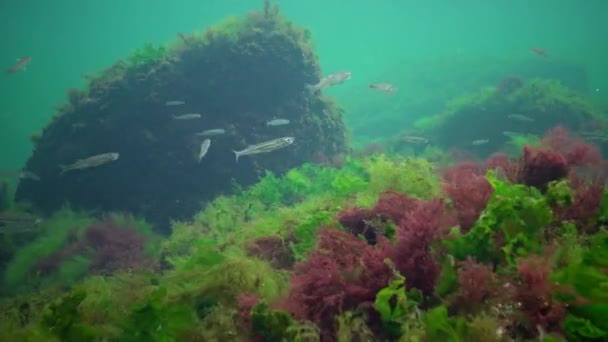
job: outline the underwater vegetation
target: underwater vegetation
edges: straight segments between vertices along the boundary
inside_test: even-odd
[[[608,340],[606,283],[608,259],[608,201],[606,165],[598,149],[559,126],[548,131],[536,146],[526,146],[518,157],[496,154],[484,161],[464,161],[449,165],[434,165],[421,158],[389,157],[382,153],[357,158],[347,157],[339,167],[307,163],[280,176],[269,171],[257,184],[211,200],[191,221],[174,221],[171,236],[160,242],[143,221],[119,215],[96,219],[66,209],[44,223],[55,226],[21,249],[8,265],[2,287],[13,295],[0,302],[0,340],[8,338],[77,341],[109,340],[198,341],[505,341],[604,341]]]
[[[63,209],[41,223],[36,234],[20,248],[16,249],[5,269],[0,294],[16,294],[26,292],[39,287],[52,286],[56,287],[67,286],[88,274],[109,274],[119,270],[153,269],[157,264],[159,239],[152,231],[150,225],[129,216],[114,214],[101,219],[95,219],[88,215],[67,209]],[[11,246],[5,242],[3,246]]]
[[[507,151],[511,154],[518,154],[524,145],[533,144],[549,129],[559,124],[579,135],[588,135],[603,136],[608,116],[581,94],[552,79],[524,79],[517,76],[506,76],[493,87],[484,88],[473,94],[458,97],[449,101],[441,113],[419,119],[415,124],[415,135],[423,136],[429,139],[429,143],[445,148],[455,148],[467,151],[479,157],[484,158],[499,150]],[[392,144],[396,150],[405,143],[398,140]],[[454,131],[454,127],[461,128]],[[605,141],[599,143],[603,146]]]
[[[558,81],[564,86],[577,92],[590,94],[589,75],[583,66],[556,58],[548,59],[531,54],[523,58],[487,57],[459,56],[437,57],[409,63],[403,62],[379,74],[374,78],[389,80],[399,83],[400,91],[393,95],[387,101],[381,101],[382,97],[371,96],[367,89],[352,89],[353,94],[341,101],[349,114],[345,119],[347,125],[357,138],[353,143],[362,146],[373,141],[381,143],[390,142],[390,137],[397,135],[420,119],[425,119],[430,115],[442,112],[446,102],[469,94],[489,85],[496,84],[507,75],[515,75],[522,79],[549,79]],[[371,117],[368,113],[375,113]]]
[[[506,77],[497,86],[451,102],[441,115],[419,121],[417,127],[434,146],[425,147],[421,158],[388,152],[378,143],[348,154],[341,109],[329,98],[305,91],[306,85],[316,83],[321,75],[309,33],[281,17],[277,7],[265,2],[264,9],[191,35],[182,35],[174,45],[158,47],[148,44],[90,81],[86,91],[72,90],[67,104],[36,139],[36,148],[26,167],[42,179],[21,181],[14,204],[7,186],[0,187],[0,214],[21,209],[28,202],[47,215],[28,233],[3,231],[0,235],[0,341],[481,341],[608,341],[608,165],[599,148],[579,136],[591,126],[599,130],[606,117],[583,98],[555,81]],[[269,154],[236,157],[242,148],[279,137],[296,137],[293,145]],[[109,151],[121,154],[106,165],[82,169],[83,160],[61,176],[61,165]],[[491,135],[478,151],[471,149],[474,131]],[[447,146],[472,151],[450,159]],[[210,145],[195,133],[212,134]],[[267,125],[267,121],[285,122],[289,125]]]
[[[62,105],[53,119],[34,140],[35,149],[25,167],[40,177],[40,181],[21,181],[16,194],[17,201],[26,201],[47,214],[68,204],[75,209],[107,211],[129,211],[167,230],[170,220],[190,218],[204,202],[233,190],[235,182],[243,186],[254,184],[266,169],[279,174],[318,155],[333,157],[346,151],[345,129],[338,106],[331,100],[305,90],[305,85],[316,83],[320,77],[320,70],[309,31],[296,26],[281,15],[276,6],[269,5],[262,11],[253,12],[242,18],[230,18],[204,32],[184,35],[170,46],[146,45],[98,75],[89,77],[87,89],[70,91],[68,104]],[[233,151],[281,137],[295,137],[294,145],[272,153],[240,158],[237,164]],[[103,153],[117,153],[120,157],[105,166],[62,173],[60,166]],[[203,138],[195,134],[208,130],[222,130],[224,134],[214,136],[203,160],[196,160]],[[267,127],[266,122],[275,118],[289,119],[289,126]]]

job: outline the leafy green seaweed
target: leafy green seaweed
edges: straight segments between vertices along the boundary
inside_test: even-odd
[[[540,253],[544,230],[553,220],[552,210],[543,194],[537,189],[495,178],[490,170],[487,178],[495,190],[493,195],[475,225],[465,235],[461,235],[457,230],[453,230],[454,239],[445,242],[451,248],[451,252],[457,259],[462,260],[469,256],[474,256],[478,261],[498,264],[503,260],[513,268],[516,264],[516,259],[534,253]],[[499,232],[505,241],[502,247],[498,249],[495,237]]]

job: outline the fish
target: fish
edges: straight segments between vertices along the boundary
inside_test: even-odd
[[[530,51],[539,56],[546,57],[548,56],[548,51],[545,49],[537,47],[535,47],[531,49],[532,50]]]
[[[241,151],[232,150],[235,154],[236,161],[238,164],[239,157],[243,156],[269,152],[286,147],[290,145],[295,141],[295,137],[280,137],[282,138],[275,139],[257,144],[253,145],[250,145]]]
[[[30,62],[31,62],[32,58],[31,56],[28,56],[17,59],[15,64],[9,69],[6,72],[6,74],[12,74],[21,71],[25,71]]]
[[[43,221],[40,219],[29,215],[19,214],[0,214],[0,233],[21,232],[27,231],[31,230],[40,224]]]
[[[199,119],[202,117],[201,114],[195,113],[187,113],[189,114],[176,115],[178,116],[174,115],[171,117],[175,120],[188,120]]]
[[[202,159],[207,153],[210,147],[211,142],[210,139],[206,138],[201,144],[199,153],[198,158],[198,163],[200,163]]]
[[[588,141],[599,141],[603,142],[608,141],[608,137],[603,135],[586,135],[588,136],[584,136],[584,139]]]
[[[591,140],[600,141],[608,141],[608,136],[602,133],[602,131],[595,132],[591,132],[585,131],[586,132],[582,132],[578,133],[583,137],[583,139],[591,141]]]
[[[326,77],[322,78],[317,84],[313,85],[307,85],[308,90],[314,93],[321,91],[326,88],[332,87],[343,83],[351,78],[351,72],[347,72],[343,71],[344,72],[339,72],[331,74]]]
[[[510,114],[507,116],[510,120],[511,119],[524,122],[532,122],[536,120],[534,119],[529,117],[521,114]]]
[[[266,126],[277,126],[286,125],[290,123],[290,121],[286,119],[274,119],[267,122],[266,121]]]
[[[14,177],[22,179],[28,179],[36,181],[40,181],[40,177],[33,173],[34,172],[26,171],[20,171],[18,172],[10,172],[0,173],[0,179],[3,178],[14,178]]]
[[[71,164],[67,166],[63,165],[58,165],[61,169],[60,175],[72,170],[83,169],[95,167],[117,160],[120,156],[119,153],[111,152],[109,153],[105,153],[92,156],[84,159],[80,159]]]
[[[28,171],[21,171],[19,174],[19,178],[22,179],[27,179],[36,181],[40,181],[40,177],[32,172]]]
[[[597,136],[601,134],[601,131],[583,131],[578,133],[581,135],[584,136]]]
[[[471,144],[475,146],[483,145],[489,142],[489,139],[479,139],[477,140],[473,140]]]
[[[173,101],[169,101],[165,102],[165,106],[169,106],[167,107],[174,106],[180,106],[185,104],[185,101],[177,100],[171,100]]]
[[[369,88],[386,93],[390,95],[394,94],[398,89],[397,87],[390,83],[373,83],[369,85]]]
[[[428,143],[428,139],[422,137],[410,136],[403,136],[402,139],[403,140],[407,142],[418,144]]]
[[[198,136],[210,137],[223,134],[226,132],[224,129],[217,128],[219,129],[211,129],[201,132],[194,134]]]
[[[524,134],[522,133],[510,131],[503,131],[502,134],[506,136],[511,137],[524,136]]]

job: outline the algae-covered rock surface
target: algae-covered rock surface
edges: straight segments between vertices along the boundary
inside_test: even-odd
[[[41,182],[22,182],[17,191],[16,200],[29,202],[49,213],[67,203],[76,209],[122,210],[141,215],[156,223],[165,223],[169,220],[189,217],[206,201],[234,188],[234,181],[240,185],[253,184],[265,170],[281,173],[310,159],[314,155],[337,155],[345,150],[345,132],[340,109],[330,101],[306,90],[306,85],[319,81],[320,70],[308,30],[297,27],[280,15],[276,7],[266,6],[263,11],[250,13],[244,18],[233,18],[204,32],[190,35],[180,34],[178,41],[169,47],[146,46],[95,77],[90,77],[87,90],[74,90],[69,93],[69,101],[39,135],[34,137],[35,149],[25,168],[40,176]],[[281,137],[295,137],[293,145],[269,153],[240,157],[237,164],[233,151]],[[61,173],[60,165],[69,165],[77,160],[108,152],[120,153],[118,160],[97,167]],[[226,133],[212,137],[208,152],[201,161],[197,161],[201,143],[205,138],[194,133],[220,128]],[[278,118],[290,120],[287,126],[267,126],[267,121]],[[174,117],[187,114],[200,114],[200,118],[181,120]]]
[[[587,136],[606,127],[606,115],[583,95],[555,80],[541,79],[523,79],[514,76],[505,78],[496,86],[481,89],[477,92],[468,96],[458,97],[447,103],[444,110],[438,115],[422,118],[416,122],[417,133],[429,138],[429,142],[444,147],[453,147],[471,152],[481,157],[485,157],[499,150],[511,148],[514,142],[517,146],[522,142],[531,142],[552,127],[561,125],[576,133]],[[520,145],[514,151],[519,151]]]

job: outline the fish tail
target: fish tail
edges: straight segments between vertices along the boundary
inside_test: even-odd
[[[239,156],[240,158],[240,153],[238,151],[234,150],[232,150],[235,154],[235,160],[238,164]]]
[[[61,165],[58,165],[61,170],[60,175],[62,175],[66,172],[70,170],[69,169],[68,166],[60,164]]]

